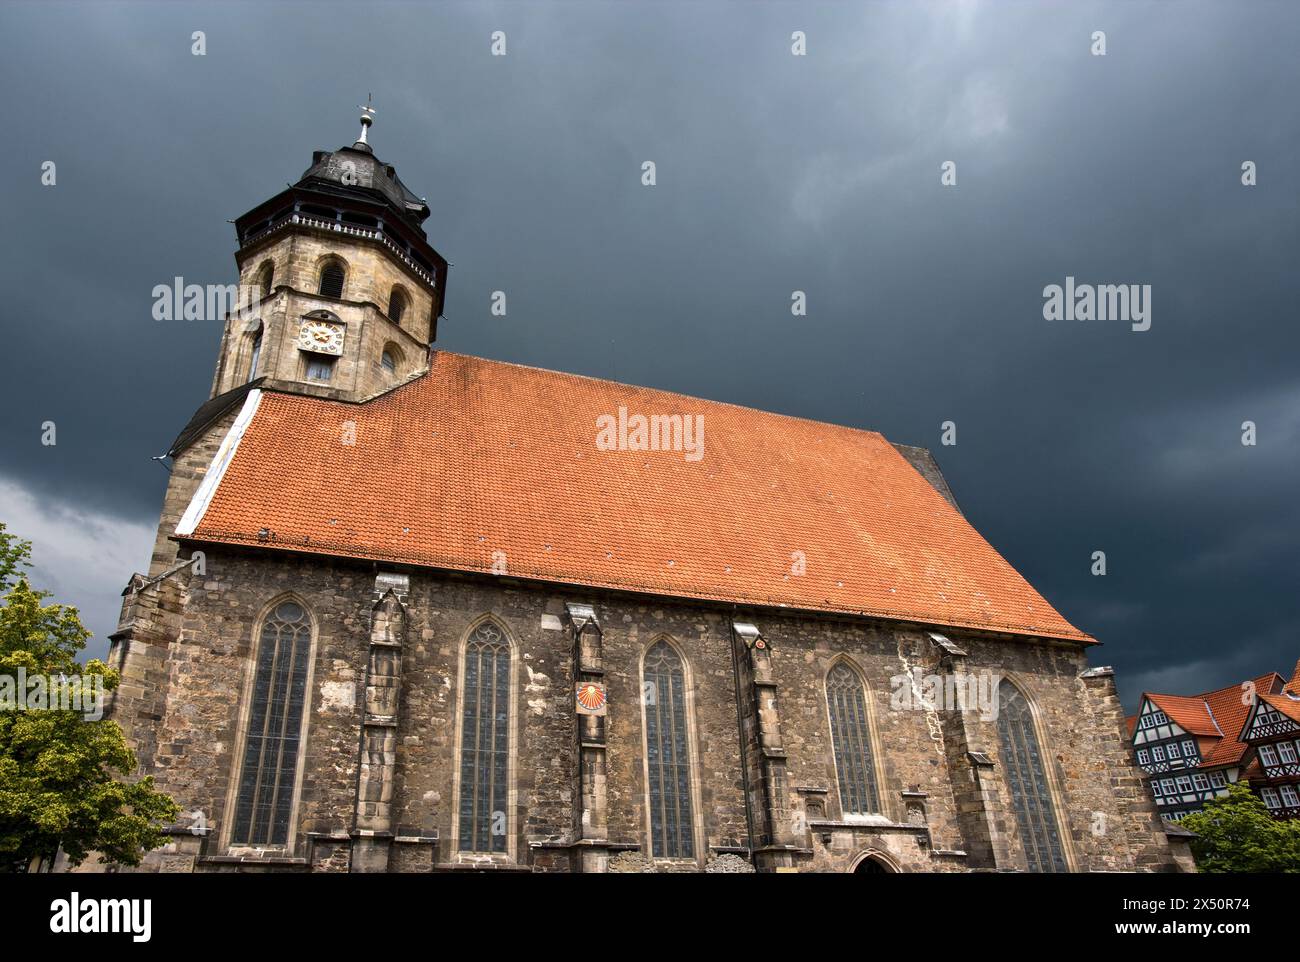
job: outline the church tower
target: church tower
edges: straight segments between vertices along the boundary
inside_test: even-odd
[[[447,262],[429,244],[422,225],[431,212],[426,202],[405,187],[392,166],[377,159],[367,139],[374,109],[362,107],[360,138],[353,144],[334,151],[316,151],[309,167],[299,181],[237,219],[240,306],[227,319],[211,393],[213,399],[258,379],[260,388],[359,402],[384,392],[426,370],[429,350],[444,303]]]
[[[378,159],[367,139],[374,108],[362,107],[360,139],[335,151],[318,150],[299,181],[235,220],[239,246],[235,256],[239,271],[237,307],[227,315],[209,399],[197,410],[166,452],[172,466],[149,572],[152,579],[182,563],[174,536],[177,526],[212,465],[222,460],[222,446],[243,411],[259,392],[292,393],[355,403],[374,398],[425,373],[445,297],[447,261],[430,245],[422,225],[431,212],[426,202],[406,187],[392,166]]]

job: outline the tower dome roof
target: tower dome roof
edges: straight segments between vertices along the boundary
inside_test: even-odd
[[[355,196],[373,201],[377,195],[409,222],[418,227],[429,216],[430,210],[426,201],[412,192],[398,176],[393,166],[385,163],[375,156],[368,143],[359,140],[354,145],[342,147],[334,151],[314,151],[312,164],[304,173],[295,186],[315,188],[333,194]]]

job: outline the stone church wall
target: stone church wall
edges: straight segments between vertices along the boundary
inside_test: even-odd
[[[515,643],[513,791],[508,819],[510,857],[499,865],[568,872],[579,864],[570,843],[579,824],[577,750],[573,704],[573,635],[564,624],[565,602],[592,603],[600,621],[609,706],[606,718],[608,859],[621,867],[640,862],[619,853],[648,852],[640,661],[647,647],[663,635],[672,640],[688,662],[696,861],[656,864],[657,870],[701,870],[720,855],[745,854],[749,818],[761,824],[756,764],[742,766],[737,711],[731,610],[584,590],[531,586],[496,578],[409,572],[392,790],[392,837],[386,861],[391,870],[426,871],[455,865],[455,750],[461,642],[484,615],[495,617]],[[158,720],[120,718],[135,741],[152,745],[152,773],[188,814],[200,811],[213,830],[192,862],[197,870],[263,867],[348,871],[355,816],[376,568],[369,564],[208,546],[206,575],[178,574],[183,620],[167,656],[165,705]],[[762,705],[766,725],[777,721],[785,757],[775,834],[793,839],[781,855],[801,871],[848,871],[869,854],[886,869],[912,871],[998,870],[1024,867],[1009,799],[996,772],[998,741],[995,723],[971,713],[894,706],[900,675],[941,673],[954,665],[922,628],[882,622],[795,616],[757,610],[744,613],[768,642],[776,700]],[[1087,661],[1078,646],[948,631],[948,637],[963,648],[966,673],[1009,675],[1032,697],[1045,738],[1043,748],[1075,870],[1171,870],[1173,859],[1118,728],[1122,720],[1109,676],[1083,677]],[[295,835],[287,851],[240,852],[226,846],[233,773],[257,627],[265,611],[290,593],[307,606],[315,622],[316,646],[309,693],[309,722]],[[840,810],[824,683],[836,659],[847,660],[868,685],[883,814],[878,817],[848,817]],[[987,754],[989,768],[971,760],[971,752]]]

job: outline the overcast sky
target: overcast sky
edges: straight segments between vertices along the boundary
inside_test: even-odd
[[[932,447],[971,522],[1069,619],[1104,642],[1091,661],[1113,665],[1128,709],[1142,689],[1193,692],[1292,667],[1300,655],[1300,316],[1300,108],[1300,4],[1137,2],[1109,4],[658,4],[5,4],[0,7],[0,77],[9,146],[0,153],[3,216],[0,520],[36,542],[37,582],[83,609],[101,655],[130,573],[145,569],[167,473],[154,462],[209,391],[222,324],[151,319],[156,284],[234,282],[232,220],[302,175],[314,150],[350,144],[368,91],[379,109],[371,143],[430,206],[429,241],[452,262],[440,348],[656,387],[880,431],[892,440]],[[1151,330],[1135,333],[1125,321],[1045,321],[1042,289],[1069,276],[1084,284],[1151,284]],[[491,316],[491,291],[507,291],[508,316]],[[808,316],[791,316],[793,290],[807,292]],[[495,30],[506,32],[506,57],[490,55]],[[56,162],[57,185],[41,186],[43,162]],[[956,187],[940,184],[943,162],[956,163]],[[955,421],[957,445],[941,444],[942,422]],[[1258,186],[1242,185],[1243,162],[1255,162]],[[1257,423],[1258,444],[1241,444],[1245,420]],[[793,31],[806,33],[807,55],[791,54]],[[645,160],[658,167],[653,189],[640,183]],[[1093,552],[1106,552],[1107,575],[1093,576]],[[57,444],[40,443],[45,421],[57,424]],[[193,31],[205,32],[206,55],[192,55]],[[1096,30],[1105,31],[1106,55],[1092,54]]]

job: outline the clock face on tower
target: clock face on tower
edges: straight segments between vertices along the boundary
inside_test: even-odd
[[[318,318],[307,318],[302,321],[297,343],[299,348],[311,352],[338,355],[342,354],[344,338],[344,326],[339,323]]]

